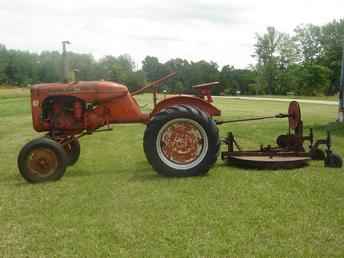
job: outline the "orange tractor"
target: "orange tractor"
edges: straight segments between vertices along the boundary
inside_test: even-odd
[[[110,129],[110,124],[127,123],[142,123],[147,125],[144,135],[143,146],[148,161],[159,174],[169,176],[193,176],[207,173],[211,166],[216,162],[220,146],[220,141],[216,124],[212,117],[219,116],[221,112],[211,104],[210,87],[219,83],[209,83],[194,86],[200,96],[176,96],[168,97],[157,103],[156,95],[158,86],[176,73],[172,73],[131,94],[125,85],[112,82],[98,81],[41,84],[32,86],[31,91],[31,100],[33,127],[38,132],[46,132],[45,136],[33,140],[25,145],[20,152],[18,158],[18,166],[21,174],[28,182],[40,182],[60,179],[64,174],[66,167],[73,165],[78,161],[80,153],[79,137]],[[143,113],[133,96],[142,92],[147,89],[153,90],[154,102],[154,109],[149,113]]]

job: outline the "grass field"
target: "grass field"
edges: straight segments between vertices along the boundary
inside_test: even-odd
[[[19,176],[16,166],[16,157],[21,147],[31,139],[39,135],[32,130],[29,99],[8,90],[0,92],[0,257],[169,257],[344,257],[344,170],[323,168],[323,162],[313,162],[306,168],[284,171],[260,171],[240,169],[226,166],[219,160],[208,176],[178,179],[169,179],[157,176],[145,159],[142,147],[144,125],[115,125],[113,132],[96,134],[81,139],[82,151],[80,160],[74,167],[70,167],[63,178],[57,182],[34,185],[28,184]],[[222,137],[228,131],[233,131],[242,146],[253,147],[273,142],[275,137],[287,130],[287,122],[283,120],[274,120],[220,126]],[[307,128],[313,126],[318,137],[324,137],[326,128],[332,130],[335,150],[344,155],[344,126],[332,123],[336,119],[337,106],[302,104],[303,118]],[[218,100],[216,105],[223,110],[224,118],[230,119],[273,114],[286,111],[287,103],[259,101]],[[140,103],[150,103],[150,95],[140,96]]]
[[[9,86],[5,87],[6,86],[0,86],[0,100],[8,99],[13,98],[17,98],[28,97],[29,95],[29,90],[26,88],[14,88]]]

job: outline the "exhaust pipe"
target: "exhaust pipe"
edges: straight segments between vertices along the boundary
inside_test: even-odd
[[[71,44],[71,42],[67,41],[62,41],[62,49],[63,65],[63,81],[64,83],[68,83],[68,74],[69,72],[67,54],[66,46],[67,44]]]

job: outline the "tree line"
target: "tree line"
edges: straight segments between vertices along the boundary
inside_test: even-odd
[[[68,52],[68,62],[71,69],[77,68],[80,72],[78,76],[79,80],[103,80],[116,81],[127,85],[130,90],[135,90],[150,81],[156,80],[172,71],[177,71],[177,76],[162,86],[163,90],[176,93],[190,93],[192,90],[191,86],[200,83],[214,81],[221,81],[221,86],[213,88],[214,94],[268,94],[323,95],[332,95],[338,93],[342,52],[344,43],[344,19],[340,19],[321,26],[310,24],[297,26],[292,35],[278,31],[273,27],[268,27],[265,33],[256,35],[256,42],[252,55],[257,62],[246,69],[238,69],[231,65],[226,65],[220,68],[216,62],[201,61],[195,62],[180,58],[171,59],[166,62],[160,62],[158,58],[153,56],[148,56],[143,60],[141,69],[137,69],[137,66],[129,54],[117,56],[110,55],[97,60],[90,54],[83,54]],[[62,75],[62,54],[57,51],[44,51],[39,54],[21,50],[7,49],[5,45],[0,44],[0,84],[4,84],[20,86],[25,86],[43,82],[54,82],[61,81]]]

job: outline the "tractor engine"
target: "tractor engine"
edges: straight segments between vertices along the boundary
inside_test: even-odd
[[[87,105],[84,101],[74,97],[68,97],[65,96],[61,97],[52,97],[45,100],[43,104],[42,111],[42,118],[44,125],[44,127],[51,131],[56,132],[62,132],[65,134],[76,134],[81,132],[85,129],[90,130],[94,130],[101,126],[105,125],[106,121],[105,117],[104,107],[91,105],[92,104]]]

